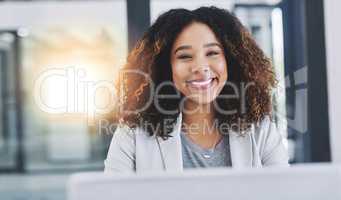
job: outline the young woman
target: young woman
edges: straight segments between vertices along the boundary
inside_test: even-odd
[[[119,124],[113,136],[105,164],[105,171],[124,172],[142,172],[155,170],[180,171],[187,168],[206,167],[258,167],[274,165],[288,166],[288,156],[282,142],[282,137],[277,131],[271,115],[271,93],[276,84],[274,72],[271,63],[251,37],[250,33],[245,29],[237,18],[225,10],[214,7],[202,7],[192,11],[184,9],[173,9],[159,16],[155,23],[150,27],[129,55],[118,84],[120,100],[117,113]]]

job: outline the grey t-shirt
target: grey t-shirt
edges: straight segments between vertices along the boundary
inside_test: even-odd
[[[223,135],[223,137],[215,147],[210,149],[205,149],[201,147],[193,142],[181,131],[182,154],[183,162],[183,168],[196,168],[219,167],[226,167],[231,166],[229,142],[229,138],[228,135]]]

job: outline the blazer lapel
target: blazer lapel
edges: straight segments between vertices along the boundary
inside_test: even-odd
[[[180,134],[181,130],[182,117],[182,113],[180,113],[177,119],[177,121],[175,125],[173,130],[170,135],[173,136],[165,140],[164,140],[160,138],[157,139],[160,144],[161,159],[163,159],[164,166],[166,171],[183,171],[182,151]]]
[[[237,168],[252,167],[253,159],[252,143],[251,132],[245,133],[247,134],[242,135],[236,132],[232,131],[229,135],[230,149],[232,165],[233,168]]]

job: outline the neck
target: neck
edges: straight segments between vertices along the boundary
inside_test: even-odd
[[[183,124],[184,122],[186,127],[191,125],[196,127],[199,126],[203,128],[205,127],[203,126],[209,126],[213,125],[214,119],[214,113],[213,104],[198,104],[192,101],[189,101],[185,102],[185,109],[183,113]],[[200,130],[203,131],[205,130]]]
[[[185,103],[185,109],[183,113],[183,122],[184,130],[185,134],[202,147],[209,148],[217,141],[221,138],[217,127],[213,127],[218,124],[215,123],[214,110],[214,104],[199,104],[189,101]]]

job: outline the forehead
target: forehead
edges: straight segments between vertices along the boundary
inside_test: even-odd
[[[215,43],[219,43],[214,33],[210,28],[210,27],[203,23],[195,22],[194,22],[184,28],[177,37],[173,45],[173,49],[183,45],[187,45],[195,47],[198,46],[202,46],[203,44],[215,42]]]

